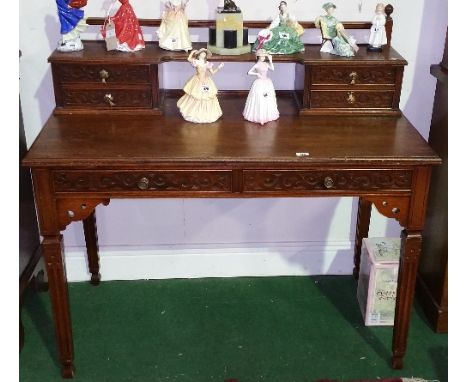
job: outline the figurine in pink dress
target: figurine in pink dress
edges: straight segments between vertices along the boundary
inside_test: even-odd
[[[110,22],[114,24],[115,28],[115,35],[118,41],[117,50],[128,52],[134,52],[143,49],[145,46],[142,31],[135,13],[131,5],[128,0],[118,0],[122,4],[115,15],[110,17]],[[104,38],[106,37],[106,22],[101,30]]]
[[[271,80],[267,76],[268,70],[275,70],[272,61],[272,56],[268,54],[263,48],[256,51],[257,62],[250,70],[247,74],[257,76],[257,79],[252,84],[245,106],[243,113],[244,118],[249,121],[262,124],[279,119],[279,113],[277,105],[275,89]],[[266,58],[268,58],[268,63],[266,62]]]

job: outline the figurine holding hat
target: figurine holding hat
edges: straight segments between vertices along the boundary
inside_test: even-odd
[[[274,70],[274,66],[272,60],[272,56],[263,49],[258,49],[256,53],[257,62],[249,71],[247,74],[257,76],[257,78],[252,85],[244,108],[243,115],[245,119],[252,122],[259,123],[262,125],[268,122],[276,120],[279,118],[279,113],[276,99],[276,95],[273,83],[270,78],[267,77],[268,70]],[[265,62],[267,58],[269,62]]]
[[[321,29],[322,39],[322,47],[320,51],[346,57],[354,56],[359,49],[354,38],[346,34],[343,24],[338,21],[333,15],[336,8],[336,5],[330,2],[327,2],[321,7],[325,10],[326,14],[316,18],[315,23],[316,28]]]
[[[213,64],[206,60],[212,55],[210,51],[205,48],[197,50],[192,50],[187,59],[196,70],[196,74],[188,80],[183,89],[185,93],[178,101],[177,105],[184,119],[190,122],[199,123],[209,123],[214,122],[222,116],[222,111],[217,98],[218,90],[211,76],[218,72],[224,65],[222,62],[217,68],[213,68]]]

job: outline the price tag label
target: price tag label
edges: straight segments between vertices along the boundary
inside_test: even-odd
[[[118,46],[118,42],[115,31],[115,27],[113,23],[109,23],[106,25],[105,32],[105,36],[106,47],[108,51],[112,50],[116,50]]]

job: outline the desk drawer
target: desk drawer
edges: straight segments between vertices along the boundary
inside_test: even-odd
[[[152,92],[149,86],[126,88],[114,88],[88,89],[81,87],[66,86],[62,88],[63,106],[67,107],[90,108],[104,108],[108,109],[127,108],[152,108]]]
[[[391,109],[394,101],[394,91],[386,91],[348,90],[312,90],[310,93],[310,108],[384,108]]]
[[[320,171],[284,170],[246,170],[244,173],[244,192],[274,192],[295,191],[299,192],[310,191],[364,191],[373,190],[377,191],[394,190],[411,190],[412,171],[408,170],[341,170],[325,169]]]
[[[389,66],[375,67],[363,66],[339,66],[335,67],[331,66],[314,66],[311,70],[311,85],[365,85],[391,85],[395,84],[397,77],[397,68]]]
[[[135,171],[54,171],[53,175],[54,191],[58,193],[67,192],[136,192],[143,193],[152,191],[167,192],[232,192],[232,171],[185,171],[181,170],[167,171]]]
[[[62,84],[67,83],[117,83],[125,84],[146,83],[151,84],[150,65],[126,65],[104,64],[64,64],[60,65],[53,65],[54,75]]]

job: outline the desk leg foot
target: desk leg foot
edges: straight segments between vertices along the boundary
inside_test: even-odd
[[[62,365],[62,369],[61,372],[62,378],[66,379],[70,379],[74,378],[75,369],[72,363],[68,364],[66,364]]]
[[[99,272],[100,270],[98,248],[98,240],[96,222],[95,211],[93,211],[87,218],[83,220],[83,226],[86,245],[87,249],[88,265],[89,271],[91,274],[91,279],[90,283],[95,286],[99,285],[100,283],[101,276]]]
[[[356,231],[355,245],[354,258],[354,264],[353,275],[355,279],[359,278],[360,263],[361,255],[362,242],[363,238],[367,237],[368,235],[371,216],[372,207],[372,203],[360,197],[359,200],[357,220]]]
[[[403,356],[395,355],[392,358],[392,368],[398,370],[402,369],[403,367]]]
[[[413,303],[415,286],[418,266],[422,243],[422,231],[413,231],[403,230],[401,236],[401,249],[398,279],[398,284],[395,313],[392,348],[393,354],[392,367],[400,370],[403,366],[403,358],[406,352],[407,340],[409,329],[411,312]]]

